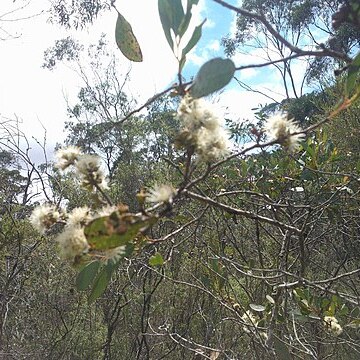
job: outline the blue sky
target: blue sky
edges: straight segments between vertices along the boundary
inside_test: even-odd
[[[83,84],[70,65],[61,65],[51,72],[41,68],[44,50],[53,45],[55,40],[71,35],[85,45],[98,41],[101,33],[106,33],[108,38],[119,58],[119,74],[124,73],[131,67],[131,80],[126,91],[140,104],[175,81],[177,68],[176,61],[165,39],[157,11],[157,0],[123,0],[118,2],[118,8],[131,24],[143,50],[144,62],[132,64],[122,56],[116,46],[114,36],[116,13],[110,12],[101,17],[88,30],[80,32],[68,32],[58,26],[47,23],[48,14],[44,13],[28,20],[6,23],[6,31],[20,36],[14,40],[0,41],[1,52],[0,63],[0,116],[7,118],[18,118],[22,129],[29,137],[33,136],[42,141],[46,128],[47,148],[50,153],[54,145],[64,139],[63,124],[67,119],[65,97],[73,104],[76,100],[76,95]],[[184,74],[188,77],[195,75],[201,64],[213,57],[224,55],[220,43],[222,37],[233,31],[235,14],[210,0],[201,0],[194,11],[192,27],[198,25],[204,18],[208,19],[203,30],[203,36],[198,45],[189,55]],[[239,121],[253,117],[252,108],[270,101],[257,93],[242,90],[234,80],[215,100],[227,116]],[[240,80],[265,91],[281,92],[282,84],[273,68],[258,70],[248,70],[236,73]],[[37,0],[31,2],[30,6],[13,14],[20,17],[41,13],[48,5],[48,0]],[[261,61],[258,52],[252,50],[251,54],[235,56],[233,60],[237,66]],[[0,16],[15,7],[12,0],[0,0]],[[282,100],[282,95],[275,95],[278,100]],[[229,2],[235,5],[239,2],[234,0]],[[299,65],[299,75],[304,70]],[[90,61],[84,57],[84,62]]]

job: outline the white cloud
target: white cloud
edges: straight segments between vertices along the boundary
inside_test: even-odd
[[[207,19],[204,25],[204,28],[214,28],[216,24],[215,21],[210,20],[212,19]]]
[[[220,44],[219,40],[214,40],[210,42],[207,46],[208,49],[215,51],[219,51],[220,49]]]
[[[235,121],[251,120],[254,119],[254,112],[253,108],[257,108],[260,104],[263,105],[270,102],[267,98],[260,94],[255,93],[243,90],[239,90],[235,88],[233,88],[224,91],[219,97],[218,103],[228,117]]]
[[[200,66],[210,59],[214,57],[218,56],[218,52],[220,51],[220,44],[219,40],[214,40],[210,42],[204,47],[199,49],[200,48],[194,48],[187,57],[187,62],[193,64],[197,66]]]
[[[250,69],[245,69],[241,71],[241,78],[244,80],[248,80],[253,78],[259,75],[259,71],[253,68],[248,68]]]

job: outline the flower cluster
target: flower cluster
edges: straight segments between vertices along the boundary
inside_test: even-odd
[[[287,114],[277,114],[267,119],[265,127],[265,131],[270,138],[279,142],[283,146],[289,150],[289,151],[294,152],[299,149],[300,143],[304,138],[304,133],[297,134],[293,134],[303,131],[295,122],[294,119],[288,119]]]
[[[107,184],[104,173],[102,172],[100,159],[97,155],[93,155],[83,154],[79,148],[74,146],[70,146],[63,149],[58,150],[56,154],[56,158],[57,160],[55,166],[60,169],[63,170],[67,169],[69,166],[73,165],[77,171],[81,179],[81,186],[91,191],[96,187],[103,189],[107,189]]]
[[[76,261],[76,258],[80,257],[92,251],[91,250],[84,232],[85,227],[92,221],[100,217],[109,216],[120,208],[113,206],[106,206],[96,212],[92,212],[90,208],[86,207],[78,207],[67,213],[63,210],[59,210],[53,205],[46,204],[36,207],[33,211],[30,217],[30,222],[39,232],[43,233],[52,226],[57,223],[61,223],[64,227],[62,232],[56,236],[55,240],[58,245],[60,256],[64,260]],[[91,255],[100,257],[103,262],[116,261],[125,254],[125,245],[119,247],[105,250],[100,253],[95,252]]]
[[[175,189],[170,185],[162,184],[164,185],[156,185],[152,188],[149,191],[147,195],[146,199],[148,202],[157,203],[171,203],[173,198],[173,197],[176,193]]]
[[[228,135],[225,129],[223,128],[219,117],[215,115],[214,111],[201,99],[194,99],[187,95],[182,100],[178,109],[178,117],[182,123],[183,127],[177,139],[177,143],[181,146],[187,148],[192,147],[201,160],[208,162],[224,157],[228,152],[229,144]]]
[[[59,149],[56,153],[55,155],[57,160],[56,163],[56,167],[62,170],[64,170],[70,166],[70,165],[74,165],[75,161],[79,158],[80,155],[82,155],[81,151],[79,147],[71,146],[66,147],[68,148]]]
[[[86,207],[77,207],[79,208],[75,208],[68,214],[67,221],[67,225],[70,226],[84,226],[91,221],[93,217],[92,216],[90,212],[90,208]]]
[[[324,324],[327,330],[331,333],[336,336],[338,336],[344,331],[336,318],[332,316],[325,316],[324,319]]]
[[[75,165],[76,168],[81,178],[81,185],[88,190],[92,190],[95,185],[103,189],[107,188],[107,183],[104,175],[101,169],[101,165],[100,158],[96,155],[83,155],[79,157]]]
[[[59,246],[60,255],[63,259],[72,260],[78,256],[80,256],[84,254],[88,251],[89,247],[87,240],[84,233],[84,228],[77,226],[66,226],[64,231],[57,236],[56,240]]]
[[[55,206],[51,205],[43,204],[45,205],[38,206],[34,209],[30,217],[30,221],[36,230],[37,229],[41,233],[43,233],[53,225],[60,220],[62,216]]]

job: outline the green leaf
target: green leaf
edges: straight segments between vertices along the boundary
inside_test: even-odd
[[[132,28],[128,21],[118,12],[118,16],[116,26],[115,34],[116,42],[119,48],[125,57],[130,60],[136,62],[141,62],[143,59],[141,50],[138,41],[133,33]]]
[[[152,266],[162,266],[164,264],[164,260],[161,254],[159,253],[157,253],[150,257],[149,261],[149,265]]]
[[[179,72],[181,72],[186,62],[186,56],[182,56],[182,57],[179,63]]]
[[[181,0],[158,0],[158,6],[159,14],[165,36],[172,50],[174,49],[174,45],[173,40],[171,36],[171,28],[175,35],[179,35],[179,30],[185,16]]]
[[[256,312],[261,312],[265,310],[265,306],[256,304],[249,304],[250,308]]]
[[[214,58],[203,65],[200,69],[196,77],[190,90],[190,94],[195,98],[199,98],[210,94],[216,91],[221,89],[229,83],[233,77],[235,70],[235,65],[230,59]]]
[[[315,172],[309,169],[304,169],[301,174],[300,178],[301,180],[305,180],[310,181],[316,179],[316,175]]]
[[[327,309],[330,303],[330,300],[329,300],[325,298],[321,300],[321,309],[325,310],[326,309]]]
[[[95,279],[91,292],[88,298],[88,300],[89,304],[93,303],[95,300],[103,294],[111,278],[112,270],[113,272],[113,267],[109,264],[108,264],[104,267],[103,267],[101,271],[100,271]]]
[[[84,230],[85,235],[89,244],[92,249],[101,250],[105,250],[115,248],[126,244],[137,236],[140,231],[154,224],[158,220],[154,217],[136,217],[129,214],[123,216],[114,211],[110,216],[106,216],[95,219],[86,226]]]
[[[303,323],[308,322],[309,320],[309,316],[303,315],[304,314],[300,311],[298,310],[294,310],[290,312],[295,317],[298,322]]]
[[[179,32],[180,26],[185,16],[181,0],[167,0],[171,3],[172,11],[172,27],[174,31],[175,35],[179,35]]]
[[[173,50],[174,48],[173,40],[172,39],[170,30],[172,26],[171,6],[168,0],[158,0],[158,9],[161,22],[165,36],[168,42],[171,49]]]
[[[345,94],[346,98],[349,98],[351,93],[354,89],[356,84],[356,81],[358,78],[360,67],[360,51],[353,60],[348,69],[348,73],[345,85]]]
[[[349,308],[344,304],[343,304],[340,309],[337,313],[338,316],[345,316],[349,314]]]
[[[193,47],[197,44],[201,37],[202,33],[202,27],[205,22],[206,22],[206,18],[202,23],[195,28],[191,38],[190,39],[188,43],[184,48],[182,52],[182,58],[191,51]]]
[[[331,302],[329,306],[327,311],[324,312],[325,315],[330,316],[334,316],[335,314],[336,308],[336,304],[333,302]]]
[[[83,291],[86,290],[93,281],[95,277],[98,272],[100,266],[100,262],[98,261],[93,261],[85,266],[79,273],[77,276],[76,281],[76,287],[79,291]]]
[[[277,357],[277,359],[282,360],[287,360],[292,358],[292,357],[286,345],[281,341],[277,338],[274,338],[274,346]]]
[[[185,33],[188,28],[191,19],[192,13],[191,14],[192,7],[193,5],[197,5],[199,1],[200,0],[188,0],[187,2],[187,6],[186,13],[183,18],[179,27],[178,32],[179,36],[182,37]]]

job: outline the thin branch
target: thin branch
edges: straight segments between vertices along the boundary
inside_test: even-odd
[[[197,194],[187,190],[183,190],[183,194],[189,197],[200,201],[221,209],[229,213],[245,217],[250,219],[262,221],[275,226],[281,228],[291,231],[299,235],[301,232],[298,228],[292,226],[273,219],[258,215],[248,211],[232,207],[225,204],[219,202],[208,197]]]
[[[274,29],[270,23],[263,14],[254,13],[238,7],[232,5],[222,0],[212,0],[215,2],[223,6],[238,13],[239,14],[252,19],[260,21],[264,25],[271,35],[272,35],[280,42],[288,48],[293,52],[297,54],[306,56],[327,57],[337,58],[338,59],[346,62],[347,63],[351,63],[352,59],[345,54],[323,47],[322,51],[307,51],[299,48],[293,45]]]

